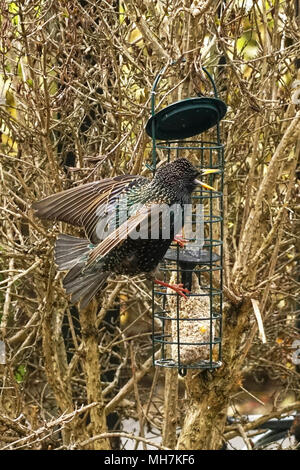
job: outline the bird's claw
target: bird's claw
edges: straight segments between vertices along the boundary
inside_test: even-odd
[[[182,248],[184,248],[186,244],[189,240],[180,235],[178,235],[174,237],[174,242],[178,243],[178,245]]]
[[[169,287],[173,290],[179,295],[186,299],[187,299],[187,296],[184,294],[188,294],[191,292],[186,288],[184,288],[184,284],[180,283],[181,284],[170,284]]]
[[[184,294],[187,294],[191,292],[183,286],[185,285],[181,283],[179,284],[169,284],[165,282],[159,280],[155,280],[154,282],[159,285],[169,288],[173,290],[179,295],[186,299],[187,299],[187,296]]]

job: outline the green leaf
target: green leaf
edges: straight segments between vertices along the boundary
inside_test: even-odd
[[[24,382],[25,376],[27,371],[26,366],[27,365],[22,364],[20,365],[19,365],[15,372],[15,378],[17,382],[17,383],[21,384],[20,383]]]

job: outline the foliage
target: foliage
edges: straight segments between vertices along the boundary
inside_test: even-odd
[[[202,390],[187,398],[207,417],[198,448],[219,448],[226,438],[251,431],[254,427],[225,426],[228,405],[234,412],[238,407],[243,379],[262,377],[275,383],[277,392],[271,404],[278,416],[299,408],[299,401],[293,406],[283,400],[288,396],[297,401],[300,389],[290,347],[299,332],[295,327],[298,287],[296,276],[297,239],[296,234],[296,165],[299,154],[299,107],[293,98],[299,73],[295,59],[299,49],[299,20],[293,2],[276,0],[260,1],[149,1],[131,0],[124,2],[18,0],[14,2],[1,1],[0,74],[0,134],[1,220],[0,297],[1,339],[6,345],[7,364],[0,366],[0,423],[2,448],[106,448],[120,445],[118,434],[108,443],[105,415],[110,416],[109,429],[120,429],[125,418],[139,416],[140,436],[124,435],[146,445],[143,428],[146,423],[163,434],[163,446],[176,446],[176,423],[184,428],[178,447],[188,447],[184,435],[193,433],[183,422],[186,414],[195,408],[186,406],[181,385],[169,395],[171,384],[177,386],[177,377],[167,372],[164,386],[164,370],[153,371],[150,340],[151,286],[142,281],[113,281],[87,312],[80,312],[69,304],[53,261],[53,241],[62,224],[44,223],[33,218],[31,202],[76,184],[123,173],[150,174],[144,164],[151,161],[151,143],[145,132],[150,106],[150,91],[157,72],[174,58],[178,63],[168,67],[160,88],[160,104],[211,91],[200,69],[203,64],[213,73],[222,98],[230,108],[221,128],[226,150],[225,219],[225,293],[224,367],[213,377],[201,378]],[[261,344],[253,309],[255,303],[263,320],[267,343]],[[209,418],[197,400],[204,392],[203,405],[212,407]],[[112,322],[121,300],[120,322]],[[218,397],[219,409],[212,390],[224,390]],[[162,390],[165,385],[165,395],[173,401],[165,405]],[[163,412],[164,407],[174,412],[175,417]],[[70,233],[77,234],[75,228],[63,228]],[[186,380],[193,387],[193,376]]]

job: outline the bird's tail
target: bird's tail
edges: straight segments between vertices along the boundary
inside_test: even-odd
[[[85,308],[96,294],[105,285],[109,273],[100,271],[100,270],[95,273],[82,273],[82,269],[86,263],[88,254],[94,247],[89,240],[61,234],[57,239],[55,249],[55,260],[59,270],[69,270],[63,281],[63,286],[68,294],[72,294],[71,301],[73,303],[80,301],[80,307]]]

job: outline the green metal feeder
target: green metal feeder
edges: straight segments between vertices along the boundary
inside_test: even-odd
[[[181,282],[191,291],[186,301],[173,292],[153,285],[152,307],[153,311],[153,362],[156,366],[167,367],[176,367],[183,376],[187,369],[215,369],[222,365],[221,339],[222,335],[222,293],[223,287],[222,270],[223,248],[223,188],[224,148],[221,142],[219,124],[226,113],[226,104],[218,98],[216,86],[209,72],[203,67],[214,91],[214,97],[194,97],[175,102],[155,113],[155,103],[158,83],[166,70],[166,66],[156,77],[152,90],[151,104],[152,114],[146,126],[146,132],[152,139],[152,165],[147,165],[154,173],[159,152],[169,161],[176,158],[193,156],[193,164],[201,169],[209,168],[218,169],[218,173],[210,174],[208,184],[218,188],[215,192],[201,188],[194,192],[192,199],[194,208],[200,203],[203,210],[203,240],[191,239],[189,245],[185,249],[174,245],[168,251],[160,268],[167,283],[172,275],[176,277],[176,283]],[[204,140],[199,135],[207,131],[213,132],[214,137]],[[194,210],[191,215],[191,225],[197,225],[197,211]],[[160,359],[155,359],[155,354],[159,346],[161,353]],[[157,331],[155,319],[160,319],[161,328]]]

